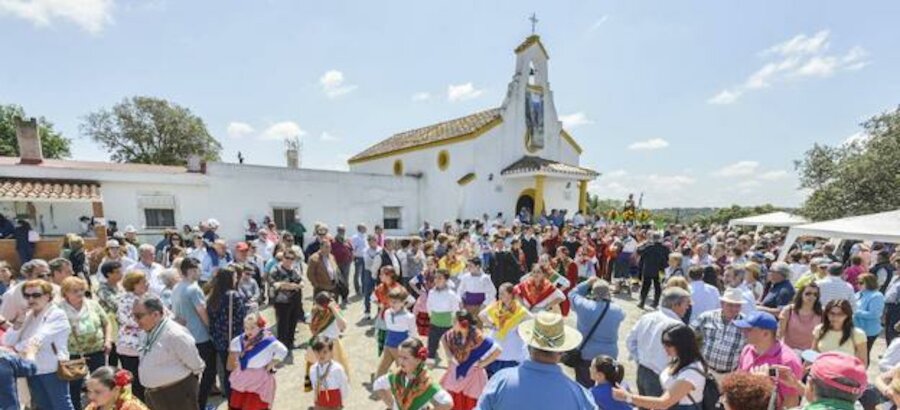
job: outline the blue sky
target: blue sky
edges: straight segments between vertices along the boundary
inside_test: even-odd
[[[610,2],[361,1],[319,2],[277,1],[228,2],[145,0],[0,0],[0,46],[6,59],[0,66],[0,103],[22,104],[30,115],[44,115],[74,141],[74,158],[106,161],[107,155],[77,131],[84,115],[136,94],[167,98],[199,114],[223,146],[223,160],[234,161],[241,150],[249,163],[283,165],[281,137],[286,134],[302,133],[304,167],[345,169],[348,157],[392,133],[500,105],[514,66],[513,48],[530,33],[529,14],[538,13],[538,31],[550,54],[550,80],[558,110],[585,151],[581,163],[605,174],[590,187],[602,197],[624,197],[627,192],[644,192],[647,207],[770,203],[796,207],[802,200],[792,162],[814,143],[838,144],[857,133],[862,119],[897,106],[900,87],[899,25],[900,2],[775,1],[735,2],[614,1]]]

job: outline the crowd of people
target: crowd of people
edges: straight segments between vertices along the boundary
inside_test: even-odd
[[[344,226],[314,225],[309,243],[303,246],[304,226],[297,221],[280,229],[270,220],[248,230],[244,238],[220,238],[218,221],[211,219],[178,231],[167,231],[157,243],[141,243],[132,226],[111,234],[105,247],[87,252],[81,235],[68,234],[58,259],[30,259],[16,272],[0,261],[0,408],[69,409],[207,409],[210,396],[221,393],[231,409],[270,409],[275,402],[277,369],[295,364],[293,351],[301,348],[304,379],[298,386],[316,409],[346,409],[351,389],[365,385],[386,407],[403,410],[434,409],[651,409],[710,409],[717,405],[734,410],[780,409],[793,407],[850,409],[857,401],[867,410],[885,403],[900,403],[900,342],[895,340],[900,311],[900,255],[891,244],[852,242],[838,248],[824,240],[804,239],[779,256],[785,236],[779,231],[744,232],[729,228],[670,225],[662,229],[630,223],[610,222],[577,213],[572,217],[543,218],[534,224],[498,217],[423,226],[414,236],[388,237],[380,226],[358,225],[350,236]],[[378,348],[370,354],[377,366],[367,380],[358,380],[344,335],[350,325],[370,326]],[[629,330],[622,327],[631,293],[639,289],[635,306],[646,311]],[[879,358],[870,356],[875,342],[883,333],[888,350]],[[346,318],[350,301],[364,305],[362,318]],[[626,382],[625,360],[635,362],[634,386]],[[298,325],[308,327],[309,339],[296,340]],[[869,381],[866,369],[877,364],[881,375]],[[619,337],[624,336],[627,352],[619,352]],[[274,324],[266,319],[269,308],[274,312]],[[561,366],[572,367],[574,379]]]

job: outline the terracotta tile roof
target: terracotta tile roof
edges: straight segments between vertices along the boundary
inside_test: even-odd
[[[86,181],[48,180],[40,179],[16,179],[0,178],[0,198],[7,200],[49,200],[72,201],[102,201],[99,183]]]
[[[63,169],[95,170],[100,171],[127,172],[163,173],[170,174],[186,173],[188,168],[181,166],[170,166],[132,163],[122,163],[91,161],[44,159],[40,164],[20,166],[34,166],[46,168]],[[7,165],[19,165],[19,157],[0,157],[0,166]]]
[[[562,163],[535,156],[527,156],[527,155],[502,170],[500,175],[511,175],[535,172],[540,173],[569,175],[579,177],[596,178],[600,173],[590,169]]]
[[[501,108],[493,108],[463,117],[399,133],[377,143],[349,159],[350,163],[381,157],[399,151],[447,141],[456,138],[461,138],[476,135],[479,131],[502,121],[501,114]]]

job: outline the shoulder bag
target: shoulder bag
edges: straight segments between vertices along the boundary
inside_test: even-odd
[[[606,305],[598,318],[588,333],[583,339],[578,348],[564,353],[562,359],[562,363],[570,367],[574,368],[583,363],[585,361],[582,358],[581,352],[584,346],[594,333],[598,326],[605,316],[611,304],[611,301],[606,301]]]
[[[51,343],[52,350],[58,361],[57,376],[64,381],[75,381],[84,379],[88,374],[88,369],[86,361],[83,357],[77,359],[67,360],[61,360],[57,349],[55,343]]]
[[[228,320],[228,332],[227,330],[228,338],[228,342],[229,347],[233,338],[233,298],[234,292],[229,293]],[[226,363],[226,369],[229,373],[237,368],[237,353],[229,351]]]

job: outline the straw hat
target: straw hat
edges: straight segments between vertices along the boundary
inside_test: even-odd
[[[532,319],[524,322],[518,327],[518,332],[523,341],[530,346],[543,351],[554,352],[564,352],[577,348],[580,344],[583,338],[579,331],[564,324],[563,318],[560,314],[546,311],[541,311]]]
[[[746,302],[743,294],[740,289],[736,288],[728,288],[720,298],[720,301],[733,304],[745,304]]]

